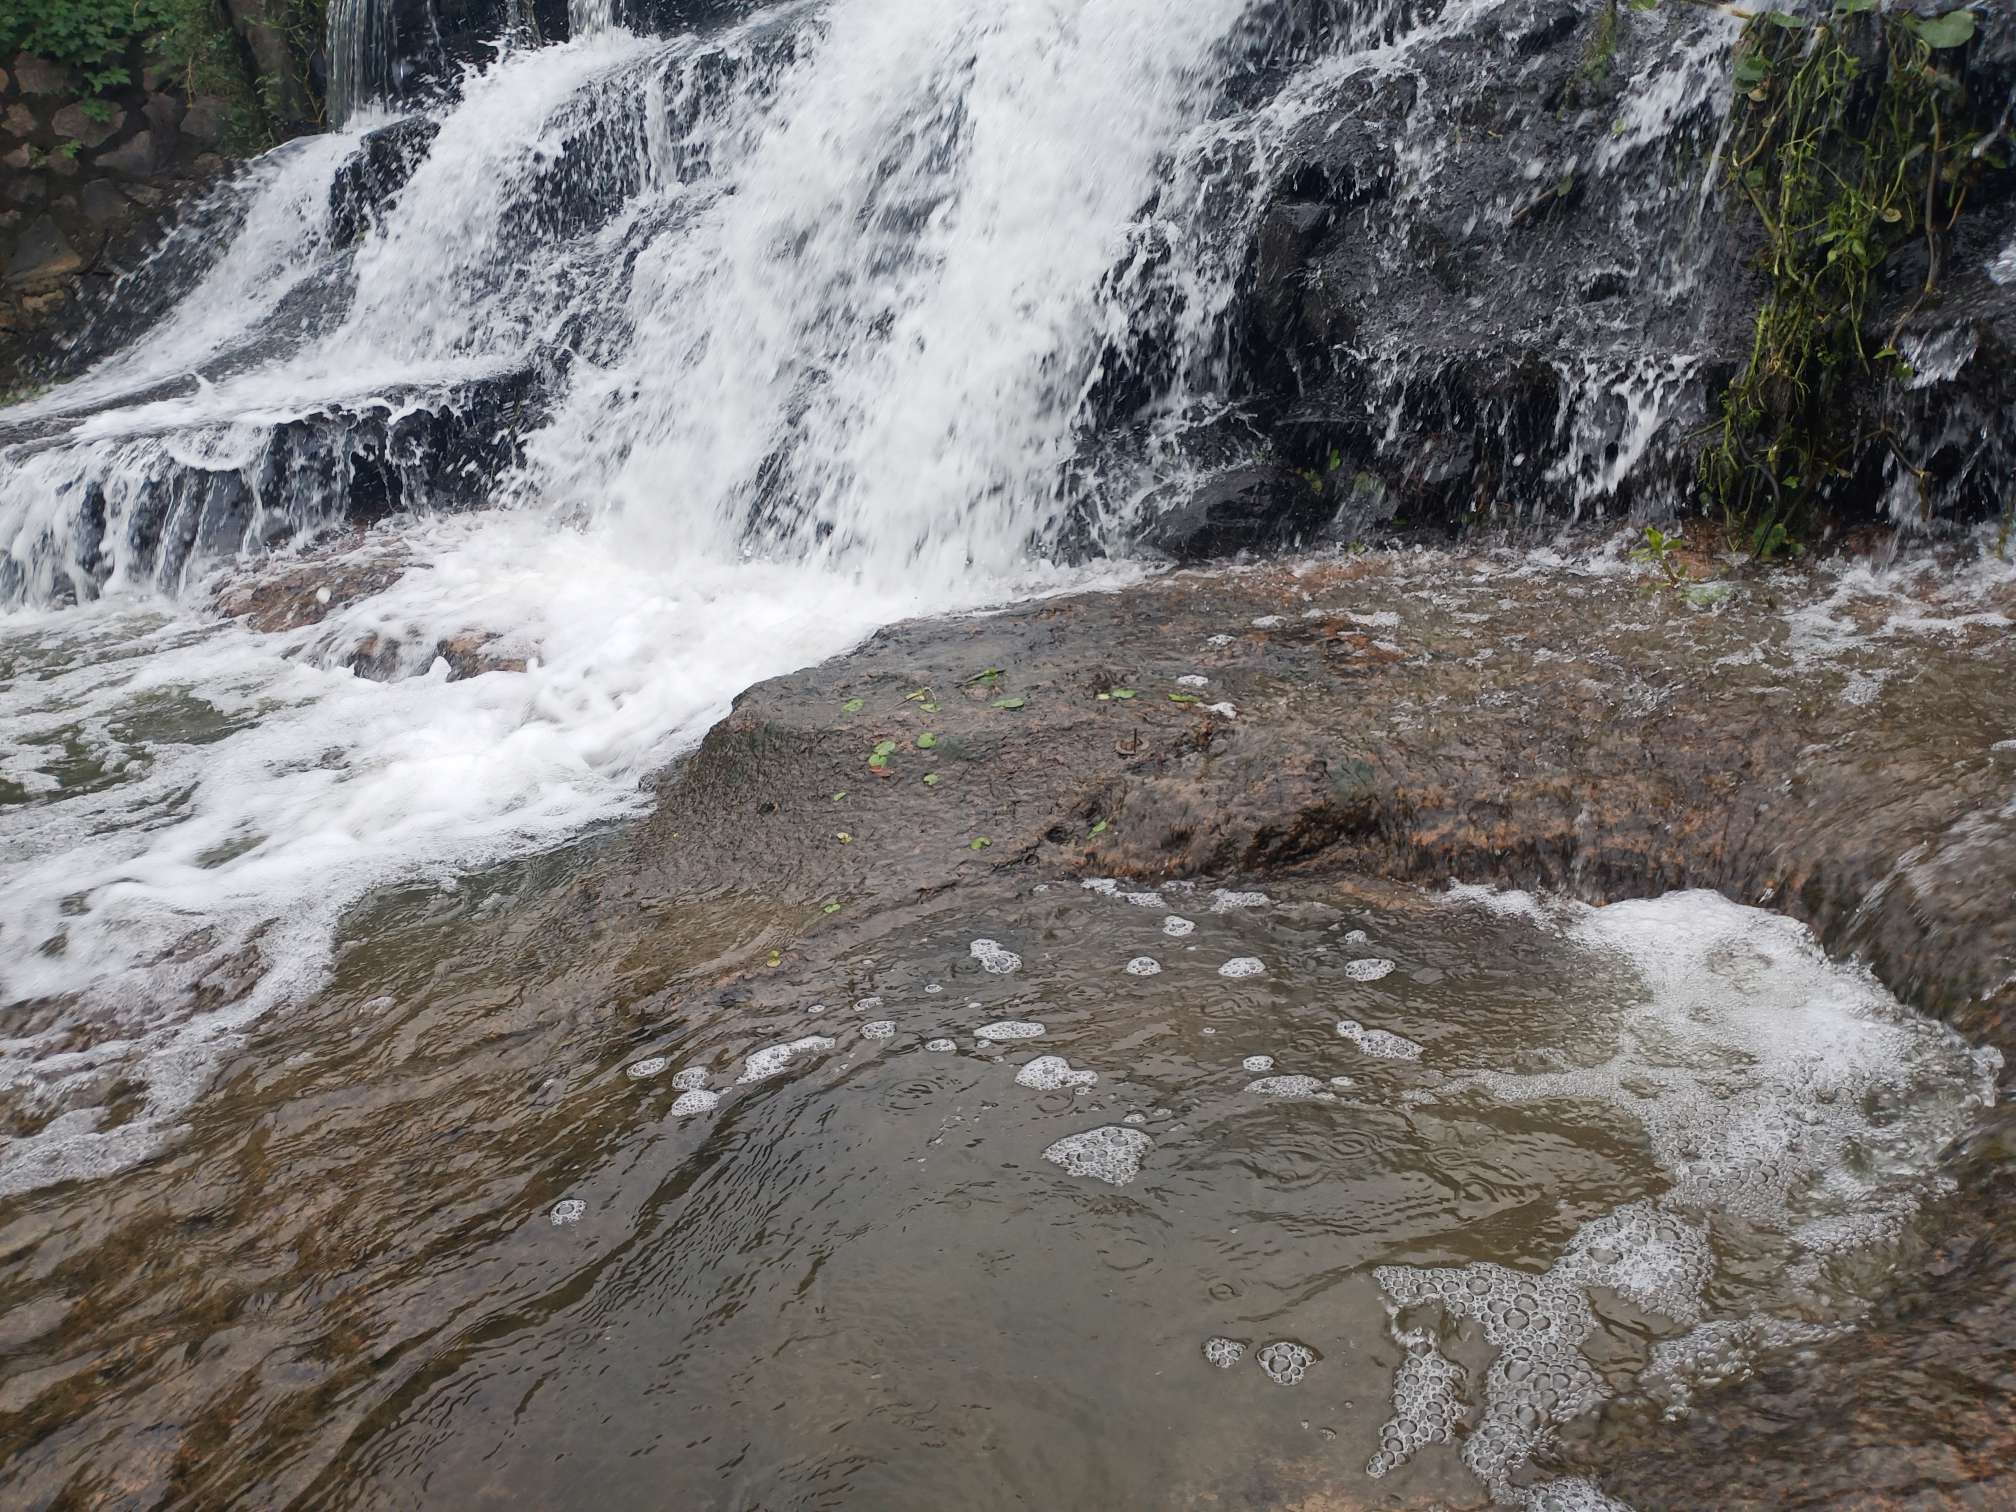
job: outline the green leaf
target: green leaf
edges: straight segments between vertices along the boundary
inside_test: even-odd
[[[972,839],[969,843],[969,849],[976,852],[991,847],[991,839],[985,836],[979,836]]]
[[[864,705],[862,698],[857,697],[849,699],[842,704],[842,711],[848,713],[858,713],[863,709]]]
[[[922,781],[923,785],[930,787],[935,787],[942,780],[937,772],[924,774]]]
[[[1960,47],[1972,39],[1976,31],[1976,18],[1971,11],[1957,10],[1932,18],[1906,18],[1930,49],[1939,50]]]
[[[1104,820],[1100,820],[1091,827],[1090,836],[1095,837],[1107,831],[1110,827],[1109,821]]]
[[[836,833],[835,837],[838,842],[843,845],[851,844],[855,838],[848,832],[842,831]]]
[[[874,754],[885,758],[896,753],[899,744],[893,740],[886,739],[877,743],[874,749]]]
[[[1734,80],[1739,89],[1761,84],[1769,75],[1769,63],[1759,54],[1752,52],[1744,55],[1737,63],[1734,72]]]
[[[1127,688],[1115,688],[1109,691],[1111,698],[1119,700],[1131,700],[1137,696],[1135,690]]]
[[[1167,695],[1170,702],[1180,704],[1193,704],[1199,701],[1197,696],[1193,694],[1172,692]]]
[[[937,702],[929,701],[921,703],[920,707],[924,712],[931,713],[939,712],[941,707]]]
[[[970,686],[980,683],[997,681],[1003,674],[1001,668],[988,668],[968,679],[965,685]]]
[[[829,915],[841,911],[842,905],[837,901],[830,901],[823,907],[822,912]]]
[[[1811,23],[1807,18],[1794,12],[1773,10],[1762,12],[1763,18],[1782,28],[1790,30],[1802,30],[1808,28]]]
[[[1857,14],[1867,12],[1875,8],[1876,0],[1835,0],[1835,10],[1841,14]]]
[[[1103,701],[1108,702],[1112,701],[1112,695],[1109,693],[1100,693],[1096,695],[1097,701]]]
[[[774,968],[781,965],[781,951],[773,949],[768,955],[766,959],[766,964],[770,967]]]
[[[847,790],[843,790],[835,791],[832,795],[832,801],[837,802],[845,799],[848,795]]]
[[[917,702],[925,700],[930,697],[929,689],[919,688],[905,694],[905,701]]]
[[[883,771],[887,769],[888,759],[886,755],[878,754],[873,754],[868,759],[867,765],[874,771]]]
[[[918,737],[916,743],[919,749],[931,749],[936,747],[938,743],[938,738],[936,734],[931,732],[925,732]]]
[[[1012,696],[994,701],[993,707],[1000,710],[1017,710],[1026,706],[1026,699],[1019,696]]]

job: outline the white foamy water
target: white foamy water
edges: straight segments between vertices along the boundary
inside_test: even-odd
[[[1471,1071],[1454,1078],[1489,1100],[1525,1105],[1605,1105],[1641,1125],[1668,1189],[1586,1222],[1554,1264],[1537,1274],[1484,1260],[1454,1267],[1380,1266],[1376,1279],[1396,1312],[1395,1338],[1407,1351],[1394,1380],[1394,1411],[1367,1472],[1383,1477],[1429,1446],[1448,1442],[1479,1394],[1483,1413],[1461,1446],[1462,1460],[1501,1503],[1526,1506],[1618,1506],[1585,1480],[1520,1484],[1513,1478],[1565,1426],[1608,1393],[1582,1346],[1600,1326],[1590,1293],[1603,1289],[1688,1331],[1659,1345],[1643,1385],[1677,1412],[1694,1386],[1739,1372],[1756,1351],[1826,1336],[1810,1313],[1854,1314],[1856,1293],[1832,1279],[1832,1266],[1881,1258],[1928,1197],[1944,1190],[1935,1158],[1993,1098],[2000,1057],[1903,1008],[1862,968],[1830,962],[1800,924],[1699,891],[1596,908],[1460,889],[1454,901],[1546,928],[1637,977],[1641,994],[1590,1042],[1556,1047],[1567,1069],[1533,1072]],[[1431,1306],[1451,1325],[1471,1323],[1497,1353],[1473,1395],[1466,1373],[1439,1352],[1440,1335],[1410,1325]],[[1747,1247],[1769,1246],[1774,1263],[1718,1275],[1714,1231],[1733,1224]],[[1347,1020],[1338,1030],[1370,1051],[1370,1032]]]
[[[62,1003],[46,1036],[8,1043],[7,1094],[40,1130],[6,1145],[0,1188],[127,1165],[159,1146],[234,1033],[322,982],[342,912],[388,883],[453,874],[552,844],[643,807],[639,781],[698,736],[749,683],[823,658],[891,619],[1012,598],[1062,582],[1031,564],[1063,516],[1065,478],[1120,295],[1111,279],[1169,155],[1206,114],[1247,0],[1017,0],[995,5],[833,0],[777,9],[707,38],[641,39],[616,31],[507,56],[441,108],[404,189],[347,227],[331,212],[331,192],[377,117],[268,157],[233,188],[243,215],[201,278],[142,342],[0,421],[0,667],[0,1000]],[[207,565],[246,546],[314,531],[368,483],[410,509],[490,499],[510,507],[397,527],[403,577],[306,629],[268,635],[216,619],[203,588]],[[257,981],[200,1015],[191,996],[223,962],[250,953]],[[450,681],[433,648],[450,639],[526,667]],[[343,665],[370,635],[400,645],[393,681],[365,681]],[[99,1103],[121,1076],[147,1089],[139,1116],[101,1130]],[[552,386],[550,406],[514,409],[525,382]]]

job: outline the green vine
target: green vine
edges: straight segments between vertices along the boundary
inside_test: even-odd
[[[1850,473],[1870,434],[1854,392],[1876,380],[1910,375],[1894,344],[1906,318],[1937,289],[1943,240],[1962,209],[1978,163],[1971,150],[1978,139],[1957,127],[1965,118],[1965,89],[1935,56],[1963,46],[1974,34],[1975,17],[1963,10],[1928,19],[1877,8],[1877,0],[1835,0],[1823,15],[1766,11],[1749,19],[1736,56],[1737,99],[1725,159],[1728,182],[1763,227],[1769,293],[1756,316],[1748,361],[1725,393],[1719,432],[1700,459],[1704,491],[1761,558],[1792,548],[1828,489]],[[1928,277],[1886,342],[1867,331],[1878,269],[1915,238],[1928,245]]]

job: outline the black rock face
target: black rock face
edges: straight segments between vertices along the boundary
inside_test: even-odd
[[[1477,23],[1380,65],[1344,69],[1271,158],[1225,335],[1228,398],[1271,466],[1374,484],[1408,522],[1560,522],[1594,515],[1661,516],[1698,507],[1696,464],[1727,385],[1749,356],[1753,316],[1767,294],[1755,217],[1727,191],[1717,154],[1729,102],[1736,24],[1689,5],[1652,11],[1505,0]],[[2016,270],[1988,271],[2016,242],[2016,172],[1988,163],[1951,233],[1893,256],[1869,324],[1871,353],[1895,339],[1918,371],[1906,384],[1870,382],[1854,398],[1866,443],[1855,471],[1828,499],[1836,518],[1975,519],[2010,508],[2016,448]],[[2016,16],[2001,6],[1981,13],[1975,41],[1938,61],[1961,76],[1969,116],[1988,129],[2016,103]],[[1148,530],[1148,543],[1189,559],[1214,538],[1237,550],[1257,532],[1192,529],[1252,495],[1250,483],[1212,482],[1196,502]],[[1932,258],[1938,261],[1938,295],[1921,297]],[[1278,514],[1253,504],[1249,521]]]

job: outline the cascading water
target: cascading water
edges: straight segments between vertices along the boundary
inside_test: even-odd
[[[319,978],[341,910],[393,877],[451,873],[638,809],[638,785],[753,680],[830,652],[892,617],[1029,591],[1067,512],[1063,488],[1122,286],[1109,279],[1168,160],[1205,118],[1249,20],[1245,0],[1166,8],[1147,0],[947,8],[848,0],[782,8],[713,36],[654,41],[613,30],[506,58],[414,126],[366,116],[251,167],[240,231],[147,339],[13,413],[0,471],[7,668],[18,690],[0,745],[7,861],[0,881],[0,996],[50,1004],[51,1030],[18,1043],[10,1095],[58,1116],[14,1150],[8,1181],[29,1184],[142,1153],[195,1087],[166,1069]],[[342,590],[315,627],[279,635],[211,619],[197,590],[221,556],[391,510],[409,517],[359,549],[405,569],[390,588],[357,599]],[[116,1073],[148,1084],[146,1114],[100,1130],[99,1094]],[[449,643],[524,662],[525,671],[449,681]],[[406,177],[388,203],[358,207],[363,170]],[[382,683],[354,676],[364,644],[409,675]],[[426,511],[488,496],[515,507],[453,519]],[[68,1004],[91,1004],[81,1050]],[[251,958],[257,985],[218,985]],[[1211,342],[1209,306],[1183,339]]]

